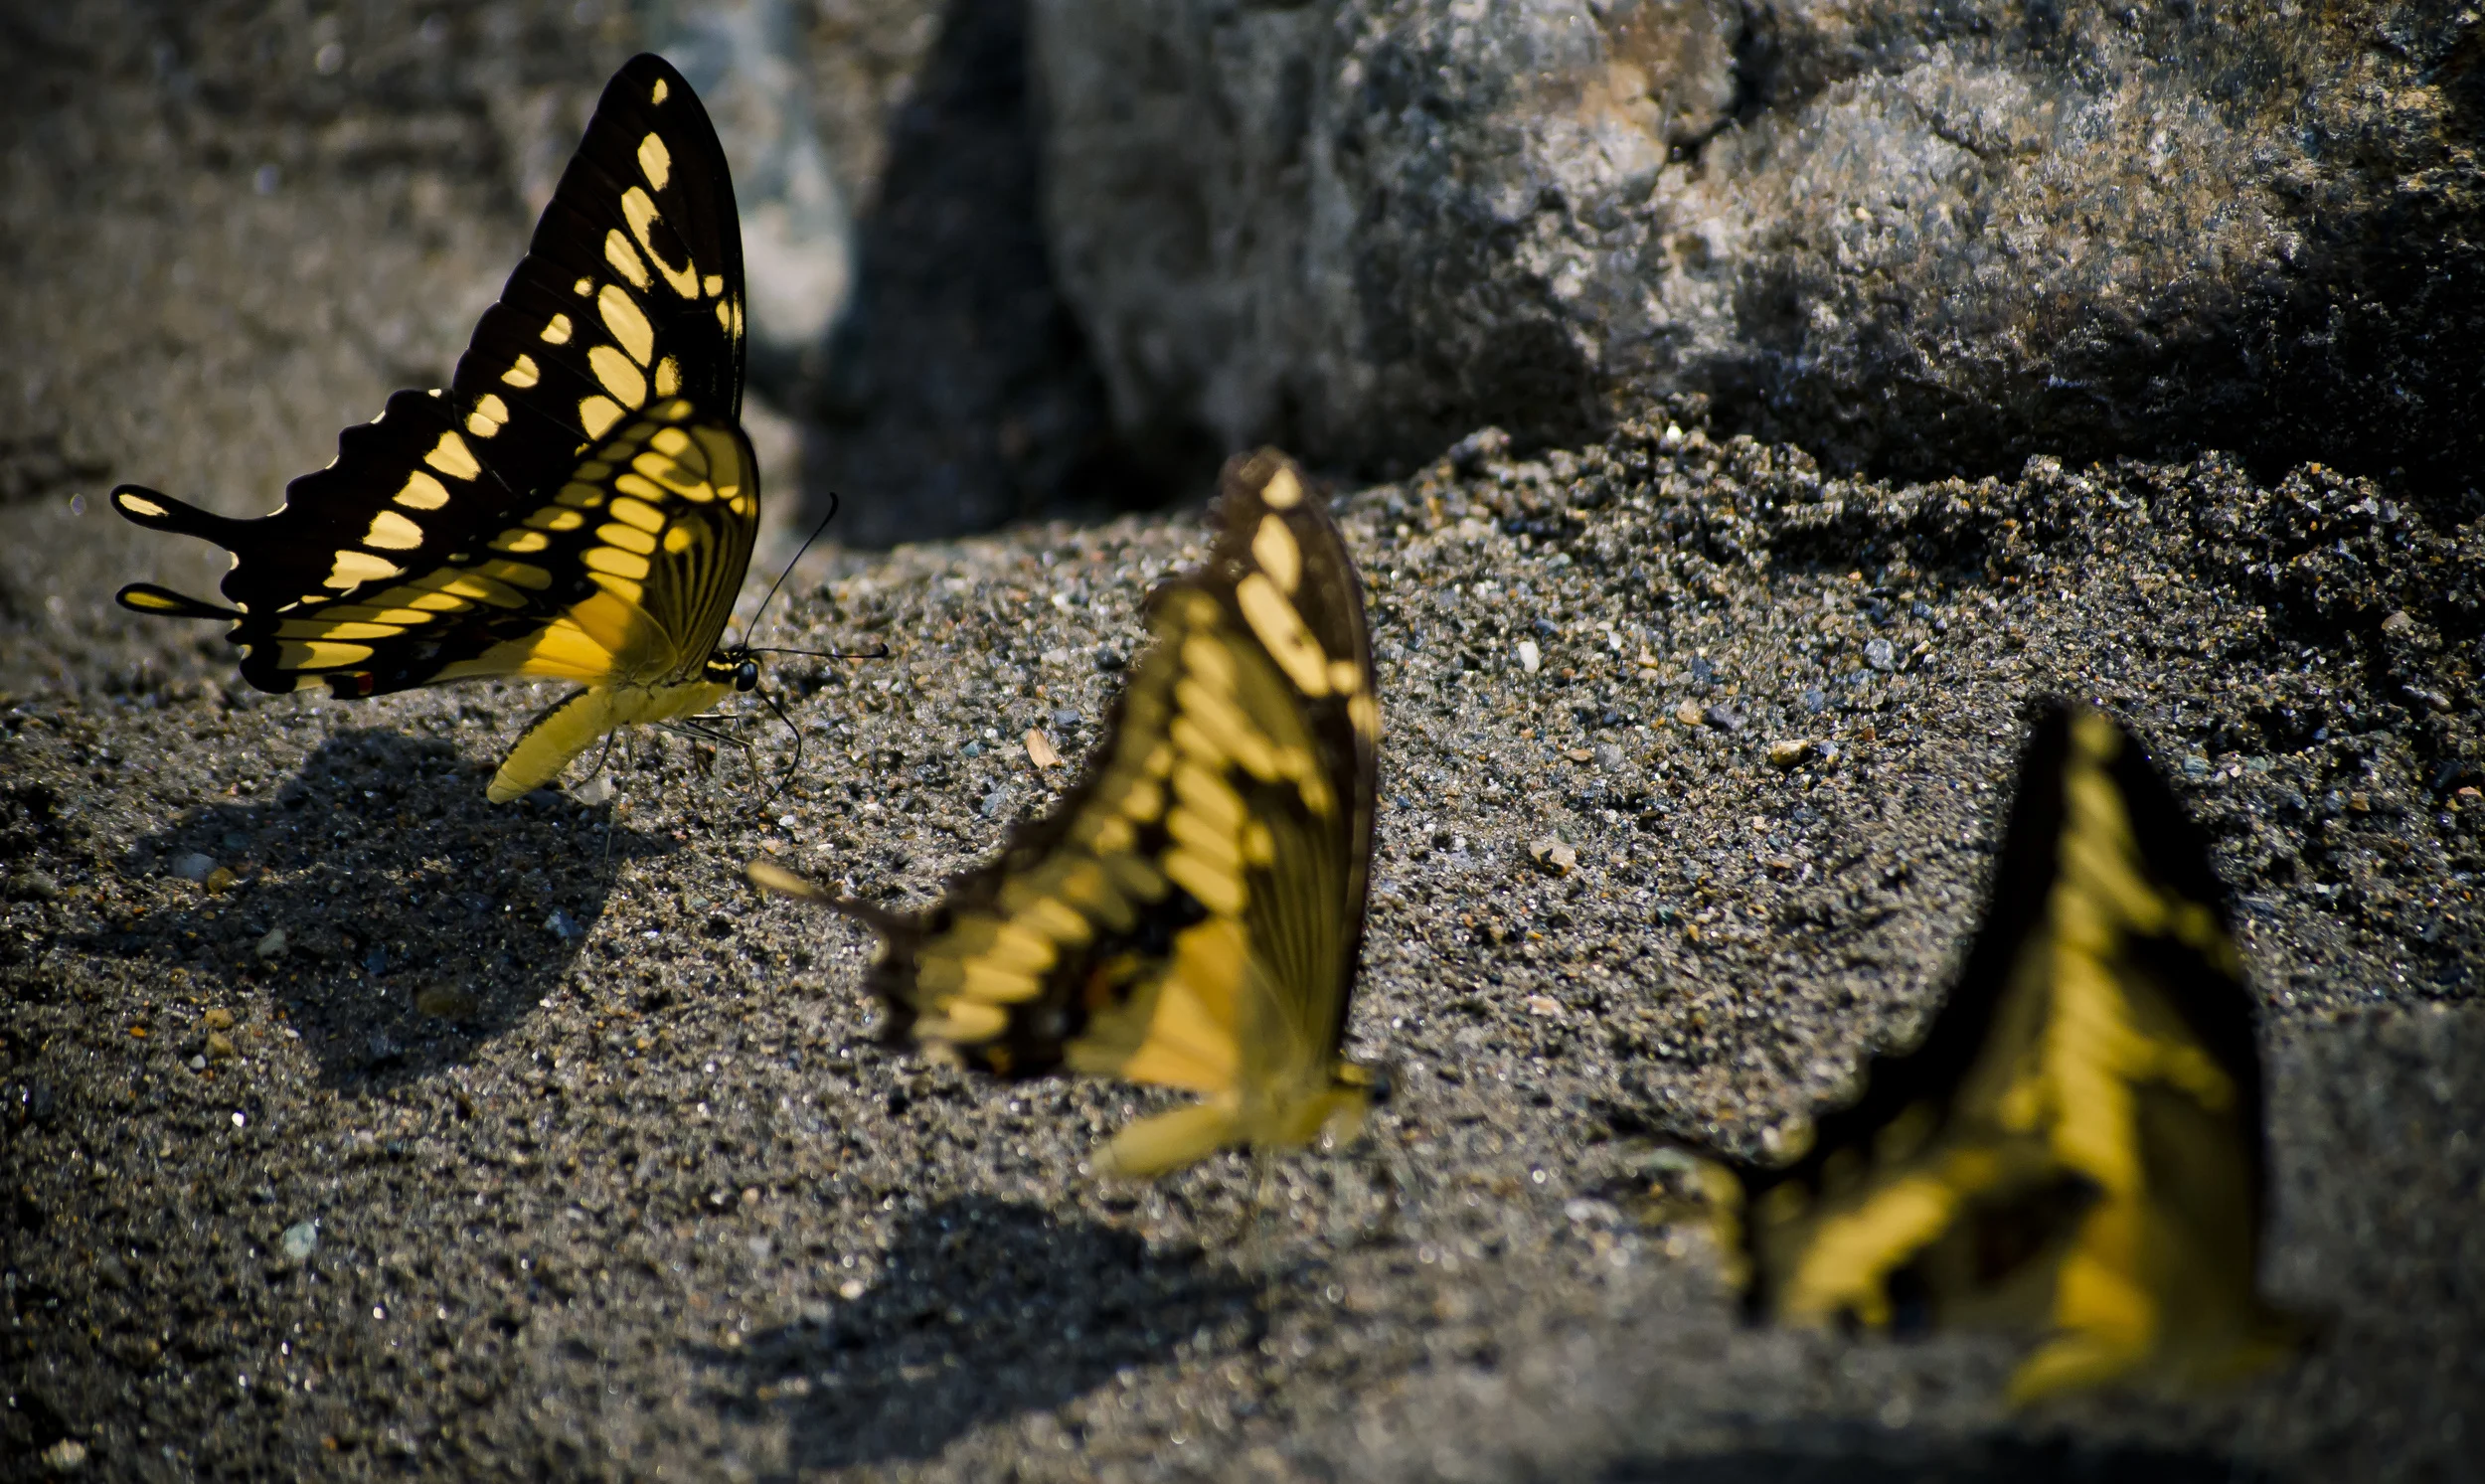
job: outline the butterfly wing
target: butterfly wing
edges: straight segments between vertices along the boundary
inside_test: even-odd
[[[1981,1324],[2035,1330],[2046,1340],[2013,1380],[2018,1401],[2130,1378],[2188,1387],[2250,1371],[2284,1351],[2286,1326],[2256,1296],[2263,1168],[2259,1078],[2250,1000],[2203,843],[2132,738],[2099,712],[2058,704],[2043,712],[2030,744],[1985,922],[1943,1008],[1915,1049],[1873,1059],[1859,1099],[1816,1120],[1802,1154],[1782,1166],[1736,1169],[1746,1300],[1755,1314],[1807,1323],[1844,1319],[1883,1329]]]
[[[234,619],[245,679],[266,691],[326,683],[337,696],[365,696],[476,675],[559,675],[592,684],[670,679],[703,662],[722,629],[756,530],[757,468],[738,425],[744,357],[742,257],[730,177],[712,126],[691,88],[659,57],[639,56],[615,75],[502,297],[484,316],[446,392],[397,392],[374,422],[345,430],[330,466],[291,482],[282,508],[258,520],[224,519],[137,485],[114,490],[115,507],[138,524],[211,540],[235,553],[224,608],[144,583],[124,588],[120,601],[140,613]],[[685,481],[735,493],[709,502],[640,500],[663,514],[654,524],[622,504],[636,459],[673,460],[653,441],[670,428],[697,447],[671,469]],[[610,585],[598,581],[597,553],[645,557],[654,549],[680,558],[637,577],[628,624],[613,622]],[[601,656],[547,635],[565,620],[603,643]],[[597,508],[624,518],[572,520]]]
[[[1337,1061],[1362,932],[1373,825],[1379,726],[1360,591],[1340,535],[1290,462],[1265,452],[1228,466],[1217,539],[1204,571],[1151,596],[1151,635],[1088,771],[1052,814],[1018,831],[996,862],[957,879],[928,912],[897,915],[852,904],[888,940],[868,983],[890,1009],[892,1033],[946,1047],[990,1072],[1024,1076],[1061,1069],[1188,1089],[1205,1101],[1125,1129],[1099,1163],[1133,1176],[1174,1168],[1230,1143],[1286,1148],[1362,1110],[1368,1079]]]

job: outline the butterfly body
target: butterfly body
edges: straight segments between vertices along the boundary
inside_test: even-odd
[[[1859,1098],[1814,1120],[1785,1164],[1733,1166],[1719,1190],[1736,1232],[1747,1307],[1755,1317],[1893,1330],[1968,1326],[2016,1329],[2043,1337],[2011,1384],[2020,1402],[2108,1383],[2190,1391],[2254,1372],[2291,1348],[2294,1326],[2259,1299],[2256,1283],[2263,1181],[2259,1076],[2249,996],[2203,845],[2133,740],[2099,712],[2058,705],[2038,721],[1985,922],[1945,1006],[1912,1051],[1874,1059]]]
[[[688,85],[658,57],[640,56],[615,75],[502,297],[483,317],[448,390],[393,394],[379,418],[345,431],[330,466],[291,482],[282,508],[254,521],[219,517],[140,485],[116,488],[113,505],[133,523],[217,542],[235,554],[220,606],[143,582],[124,587],[118,600],[142,614],[230,620],[245,680],[267,692],[316,688],[349,700],[462,679],[542,676],[583,686],[535,720],[490,786],[501,801],[556,778],[565,764],[617,726],[682,718],[756,680],[746,652],[718,647],[756,537],[758,465],[739,422],[744,355],[742,255],[730,178],[711,124]]]
[[[1341,1059],[1348,996],[1359,959],[1373,828],[1379,726],[1360,591],[1340,535],[1290,462],[1266,452],[1228,467],[1216,542],[1203,573],[1162,586],[1149,601],[1150,648],[1138,659],[1088,772],[1049,816],[1017,831],[996,862],[953,881],[936,907],[914,914],[837,900],[769,866],[752,867],[759,884],[833,905],[872,923],[886,941],[866,983],[889,1010],[888,1030],[1004,1077],[1068,1071],[1189,1090],[1202,1100],[1123,1129],[1096,1161],[1105,1173],[1152,1176],[1234,1144],[1274,1151],[1353,1131],[1380,1084],[1374,1072]]]

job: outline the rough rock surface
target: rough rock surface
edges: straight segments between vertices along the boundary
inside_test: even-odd
[[[2485,215],[2475,148],[2485,116],[2485,39],[2473,10],[2395,2],[2343,6],[1659,0],[1354,0],[1338,6],[1240,6],[1228,0],[1036,0],[1055,262],[1090,336],[1123,427],[1147,448],[1238,447],[1265,437],[1368,471],[1414,463],[1488,419],[1530,442],[1576,440],[1662,393],[1711,395],[1731,426],[1804,443],[1834,467],[2009,473],[2034,451],[2070,457],[2226,447],[2267,472],[2308,457],[2452,488],[2472,485],[2485,431],[2471,350],[2485,330]]]

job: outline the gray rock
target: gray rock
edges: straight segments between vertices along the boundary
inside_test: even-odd
[[[168,864],[168,872],[177,878],[203,884],[216,870],[219,863],[204,853],[192,851],[175,856]]]
[[[1729,424],[1805,443],[1834,466],[2009,470],[2034,450],[2077,456],[2212,443],[2272,459],[2308,456],[2460,479],[2485,447],[2485,424],[2466,349],[2485,326],[2485,277],[2453,268],[2483,241],[2469,146],[2485,103],[2458,49],[2474,46],[2472,15],[2390,0],[2371,10],[1996,3],[1954,7],[1877,0],[1827,7],[1704,0],[1398,0],[1240,8],[1221,0],[1035,0],[1034,62],[1048,101],[1047,200],[1054,263],[1085,328],[1124,434],[1146,444],[1281,442],[1314,459],[1371,468],[1428,458],[1470,427],[1492,420],[1526,446],[1574,437],[1666,396],[1708,396]]]
[[[314,1219],[304,1221],[286,1229],[280,1236],[280,1247],[286,1258],[297,1263],[305,1261],[316,1251],[319,1239],[318,1222]]]

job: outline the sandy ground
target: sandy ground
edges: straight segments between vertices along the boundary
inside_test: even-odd
[[[2263,487],[2221,459],[1900,488],[1822,481],[1798,452],[1713,439],[1679,408],[1596,447],[1513,461],[1484,437],[1404,484],[1342,493],[1338,507],[1368,581],[1387,722],[1381,850],[1353,1049],[1398,1067],[1400,1092],[1360,1148],[1285,1161],[1258,1216],[1248,1162],[1227,1158],[1150,1188],[1098,1186],[1079,1161],[1150,1097],[1108,1083],[988,1084],[880,1048],[854,988],[869,942],[740,884],[754,854],[914,902],[1062,787],[1018,742],[1034,727],[1076,762],[1134,643],[1139,595],[1199,553],[1194,513],[806,560],[760,642],[890,644],[886,663],[780,662],[770,673],[803,743],[758,713],[749,755],[641,735],[563,793],[492,809],[482,779],[548,687],[471,686],[352,706],[242,689],[216,636],[121,614],[108,593],[136,577],[206,588],[214,563],[118,523],[98,496],[129,478],[251,512],[401,383],[437,379],[524,239],[519,205],[393,155],[262,194],[249,149],[220,171],[97,122],[154,96],[144,69],[28,112],[7,153],[0,494],[0,1474],[41,1478],[82,1449],[87,1476],[1685,1479],[2485,1478],[2485,925],[2474,898],[2485,855],[2480,516],[2306,468]],[[2137,725],[2212,832],[2263,1010],[2274,1191],[2267,1286],[2324,1327],[2301,1361],[2231,1398],[2193,1406],[2099,1399],[2015,1417],[1999,1402],[2010,1348],[1961,1337],[1902,1345],[1742,1330],[1702,1234],[1653,1220],[1669,1133],[1742,1146],[1833,1093],[1865,1049],[1918,1025],[1974,917],[2027,697],[2049,689],[2095,697]],[[1772,742],[1815,742],[1801,766],[1770,766]]]

